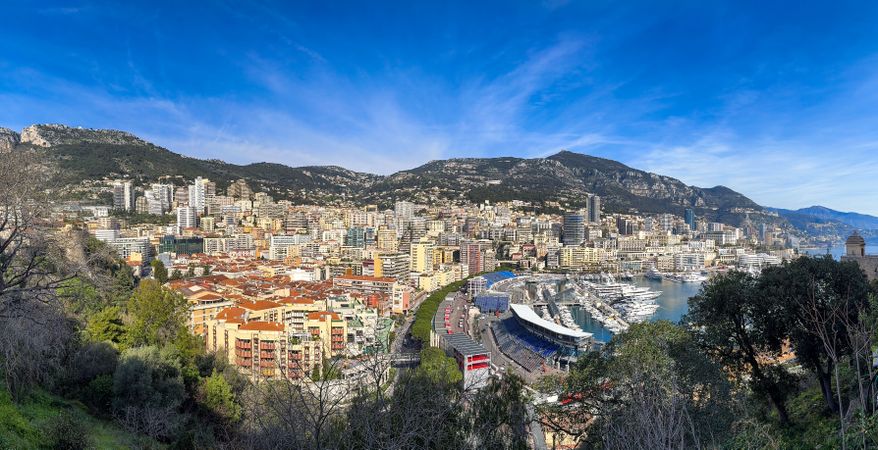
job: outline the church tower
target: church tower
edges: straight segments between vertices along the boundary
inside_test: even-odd
[[[847,240],[845,244],[846,250],[846,256],[857,257],[865,257],[865,246],[866,246],[864,238],[855,231]]]

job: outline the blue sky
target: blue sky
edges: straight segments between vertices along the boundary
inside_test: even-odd
[[[547,1],[517,2],[206,2],[201,6],[181,5],[188,2],[12,2],[5,2],[0,37],[0,125],[18,129],[35,122],[127,130],[180,153],[241,163],[270,160],[290,165],[335,164],[362,171],[389,173],[440,158],[470,156],[546,156],[564,149],[610,158],[701,186],[727,185],[764,205],[794,208],[820,204],[833,208],[878,214],[878,59],[878,1],[585,2]]]

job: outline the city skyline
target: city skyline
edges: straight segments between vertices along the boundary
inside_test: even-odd
[[[244,13],[229,4],[203,10],[137,5],[109,8],[93,3],[35,8],[17,2],[9,6],[11,20],[0,43],[0,103],[9,106],[0,113],[0,124],[16,128],[44,122],[127,130],[181,154],[240,163],[268,161],[290,165],[337,164],[351,169],[385,174],[447,157],[545,156],[564,149],[611,159],[700,186],[726,185],[766,206],[796,208],[818,204],[839,210],[878,214],[872,200],[878,192],[866,175],[878,169],[869,107],[878,96],[874,5],[841,2],[828,9],[814,5],[656,8],[639,5],[622,8],[552,2],[503,8],[399,6],[362,11],[352,6],[330,10],[308,6],[280,10],[264,4]]]

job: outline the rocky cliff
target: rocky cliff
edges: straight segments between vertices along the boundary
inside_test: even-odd
[[[125,145],[146,145],[147,143],[134,135],[127,132],[115,130],[83,128],[75,128],[57,124],[39,124],[29,126],[21,131],[20,142],[40,147],[52,147],[60,145],[83,144],[83,143],[96,144]]]
[[[7,151],[12,149],[16,147],[20,142],[20,137],[18,133],[10,129],[0,127],[0,151]]]

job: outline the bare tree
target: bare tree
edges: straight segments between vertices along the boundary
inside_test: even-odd
[[[345,403],[349,396],[350,386],[346,380],[311,380],[306,377],[298,378],[282,376],[252,383],[245,391],[243,401],[244,417],[243,444],[253,448],[297,448],[318,450],[334,448],[333,438],[337,435],[338,425],[343,417]],[[329,367],[324,367],[328,372],[341,368],[342,359],[338,358],[328,361]],[[277,373],[286,373],[285,369]]]

